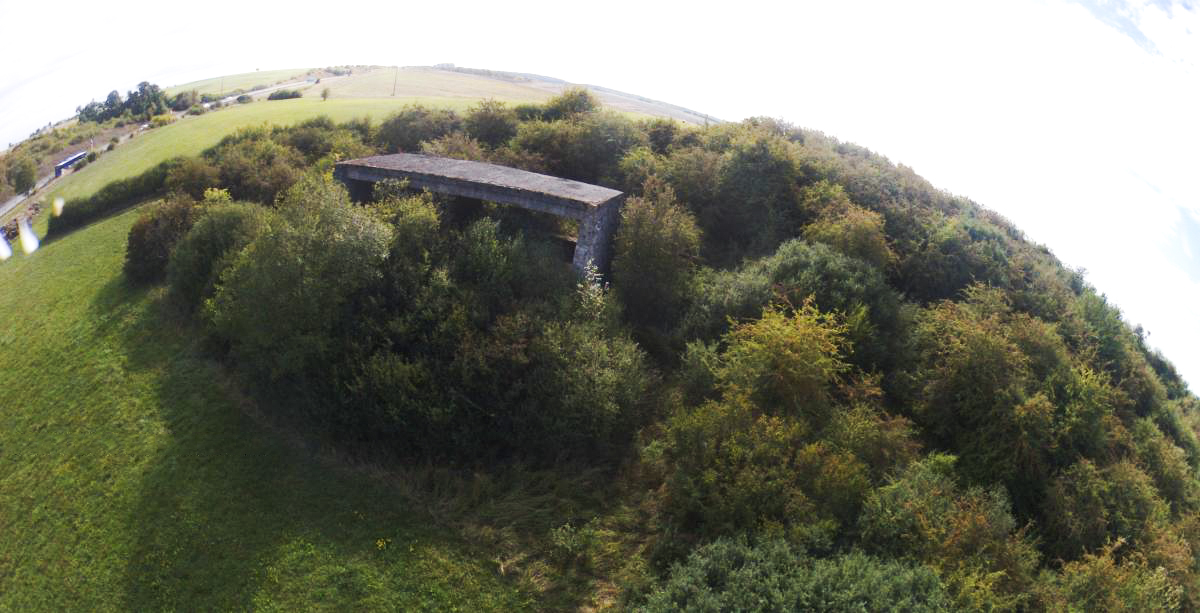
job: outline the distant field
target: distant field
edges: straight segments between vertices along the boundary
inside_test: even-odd
[[[195,89],[200,94],[218,94],[238,89],[243,89],[247,90],[258,85],[269,85],[303,75],[311,69],[304,68],[295,68],[245,73],[202,80],[166,88],[165,92],[171,96],[183,91]]]
[[[542,81],[518,83],[471,74],[417,67],[397,69],[382,68],[345,77],[329,78],[318,84],[298,86],[305,98],[279,101],[259,101],[246,105],[238,105],[196,117],[186,117],[171,125],[144,133],[103,155],[94,163],[53,183],[39,198],[48,204],[58,195],[68,199],[88,196],[112,181],[135,175],[173,156],[198,154],[241,127],[267,123],[286,125],[323,114],[337,121],[366,116],[379,122],[406,104],[419,103],[424,105],[464,110],[481,98],[493,98],[511,103],[542,102],[558,93],[564,85]],[[697,122],[697,118],[674,107],[615,95],[609,91],[597,91],[603,103],[618,112],[634,118],[665,116]],[[286,69],[224,76],[225,90],[274,82],[303,75],[308,69]],[[213,92],[220,88],[220,77],[177,86],[171,92],[194,88],[204,92]],[[332,97],[325,102],[320,99],[320,92],[328,86]],[[396,96],[391,97],[394,80]]]
[[[161,292],[128,287],[120,274],[126,235],[138,212],[135,208],[43,246],[37,253],[0,263],[0,311],[0,386],[8,398],[0,412],[0,611],[125,610],[510,610],[528,608],[531,600],[498,573],[491,559],[385,484],[320,462],[245,415],[242,400],[220,366],[203,355],[199,334],[160,303]]]
[[[314,85],[306,95],[318,95],[324,87],[329,87],[332,98],[361,97],[370,98],[386,98],[392,95],[394,81],[396,96],[460,98],[478,99],[487,97],[513,101],[541,102],[553,96],[552,92],[530,86],[468,74],[421,68],[385,68],[330,80]]]
[[[407,104],[415,103],[464,110],[474,103],[475,99],[464,97],[399,97],[392,99],[353,98],[322,100],[311,95],[307,98],[275,101],[259,101],[245,105],[238,105],[196,117],[186,117],[171,125],[149,131],[103,155],[94,163],[54,183],[42,196],[48,203],[56,196],[71,198],[88,196],[109,182],[137,174],[164,160],[177,155],[195,155],[216,144],[220,139],[242,127],[260,124],[265,122],[286,125],[324,114],[339,122],[358,117],[369,116],[377,122]]]

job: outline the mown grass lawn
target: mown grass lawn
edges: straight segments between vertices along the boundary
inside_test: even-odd
[[[120,273],[126,233],[138,214],[135,208],[44,245],[41,250],[0,264],[0,461],[0,610],[307,610],[311,609],[502,610],[529,608],[531,598],[498,572],[488,556],[385,484],[322,461],[254,419],[220,365],[205,357],[194,329],[161,304],[160,291],[130,288]]]
[[[195,155],[216,144],[225,136],[241,128],[265,123],[289,125],[320,115],[326,115],[338,122],[369,116],[377,123],[407,104],[419,103],[431,106],[464,110],[477,100],[472,98],[398,97],[385,99],[349,98],[322,101],[319,97],[271,101],[261,101],[225,108],[199,116],[187,116],[170,125],[150,130],[102,155],[93,163],[52,183],[39,198],[48,203],[57,195],[69,199],[89,196],[110,182],[136,175],[171,157]]]

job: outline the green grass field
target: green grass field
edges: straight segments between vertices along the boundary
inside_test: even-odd
[[[103,155],[94,163],[51,184],[43,194],[43,199],[50,203],[55,196],[71,198],[88,196],[111,181],[139,174],[162,161],[178,155],[195,155],[216,144],[225,136],[240,128],[265,123],[288,125],[323,114],[338,122],[369,115],[376,123],[407,104],[415,103],[464,110],[475,102],[477,98],[455,97],[399,97],[386,99],[353,98],[322,100],[318,97],[272,101],[257,101],[250,104],[233,106],[203,115],[186,117],[168,126],[150,130]]]
[[[308,609],[503,610],[527,608],[530,599],[499,574],[493,561],[384,483],[323,462],[247,415],[248,401],[239,395],[220,365],[203,356],[196,331],[161,304],[161,291],[129,288],[120,273],[126,235],[138,212],[135,208],[0,264],[0,388],[7,392],[0,410],[0,611]]]
[[[218,94],[239,89],[247,90],[258,85],[270,85],[302,76],[308,72],[308,68],[295,68],[244,73],[202,80],[170,87],[164,90],[167,95],[173,96],[177,93],[194,89],[200,94]]]
[[[530,86],[475,75],[430,69],[410,68],[387,68],[331,79],[311,86],[305,96],[318,96],[323,88],[329,87],[331,98],[384,98],[392,96],[393,88],[398,96],[433,98],[463,98],[476,99],[489,97],[508,101],[541,102],[553,96],[552,92]]]

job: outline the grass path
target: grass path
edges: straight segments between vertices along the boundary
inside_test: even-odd
[[[138,213],[135,208],[47,244],[31,257],[17,256],[0,266],[0,389],[6,390],[0,405],[0,610],[158,610],[303,609],[506,610],[528,608],[530,600],[494,571],[494,564],[456,533],[439,527],[388,486],[321,464],[247,417],[220,366],[202,356],[195,332],[160,304],[160,290],[129,289],[120,273],[125,235]]]

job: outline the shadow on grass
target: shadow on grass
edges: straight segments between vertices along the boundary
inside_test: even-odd
[[[502,579],[452,532],[418,516],[399,495],[367,479],[338,473],[249,418],[240,405],[242,401],[218,365],[200,352],[200,333],[160,300],[116,278],[101,290],[92,304],[93,317],[101,318],[100,335],[117,339],[125,350],[130,381],[144,382],[147,402],[164,432],[157,454],[146,461],[137,498],[128,515],[131,539],[124,590],[128,610],[220,610],[258,608],[311,608],[322,605],[335,608],[507,609],[527,607],[510,582]]]

